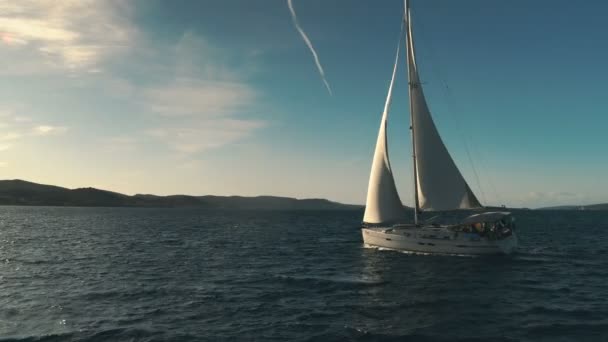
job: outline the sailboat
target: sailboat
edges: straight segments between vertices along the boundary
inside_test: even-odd
[[[410,128],[412,146],[414,185],[414,208],[413,222],[406,222],[407,212],[400,199],[395,183],[389,159],[387,138],[387,129],[388,117],[399,59],[401,37],[398,47],[387,97],[382,115],[370,176],[362,229],[363,241],[368,246],[422,253],[467,255],[494,254],[509,254],[516,250],[518,241],[515,231],[515,219],[509,211],[486,211],[465,180],[445,146],[435,125],[425,98],[420,80],[415,56],[410,5],[410,1],[405,1],[404,25],[408,75]],[[464,209],[480,211],[459,222],[444,224],[435,224],[422,221],[421,216],[423,212],[461,210]]]

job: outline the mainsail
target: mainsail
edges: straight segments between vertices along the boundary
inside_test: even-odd
[[[366,207],[363,221],[367,223],[383,223],[400,221],[404,218],[405,212],[397,191],[392,173],[388,154],[387,137],[387,131],[386,133],[388,114],[391,103],[393,87],[395,79],[398,64],[400,44],[399,43],[397,50],[393,72],[383,113],[376,145],[369,182],[366,203]]]
[[[411,117],[415,150],[416,172],[417,176],[416,183],[418,203],[418,208],[425,210],[445,210],[475,208],[482,206],[459,171],[444,144],[437,130],[432,118],[424,96],[419,77],[415,58],[411,19],[409,9],[407,7],[407,42],[409,86],[410,87]]]
[[[407,60],[408,68],[412,141],[414,151],[415,177],[415,192],[416,210],[445,210],[479,208],[481,205],[458,169],[443,142],[435,125],[425,99],[418,73],[415,57],[409,6],[406,5],[407,37]],[[399,45],[381,122],[369,181],[364,222],[369,223],[386,223],[404,220],[405,211],[398,194],[389,162],[386,128],[399,56]]]

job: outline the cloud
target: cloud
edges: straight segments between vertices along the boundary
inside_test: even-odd
[[[33,131],[35,135],[52,135],[61,134],[67,131],[67,127],[59,126],[44,125],[40,125],[33,128]]]
[[[173,127],[153,129],[147,132],[149,136],[165,141],[170,147],[179,152],[187,154],[195,153],[223,146],[240,140],[250,136],[256,130],[266,125],[264,121],[231,119],[212,119],[210,120],[198,120],[190,126]]]
[[[0,117],[7,123],[2,123],[0,126],[1,130],[0,131],[0,151],[4,151],[10,149],[17,143],[24,139],[35,136],[44,136],[59,135],[64,133],[67,131],[67,127],[63,126],[45,125],[36,125],[31,118],[22,116],[14,116],[14,110],[4,110],[0,112]]]
[[[161,141],[174,150],[184,154],[192,154],[230,144],[251,136],[257,130],[265,126],[266,121],[243,117],[256,111],[258,94],[252,86],[239,77],[238,67],[231,67],[224,64],[222,60],[225,54],[221,50],[210,45],[201,37],[189,32],[185,32],[172,51],[173,55],[172,76],[163,83],[142,90],[142,100],[150,112],[157,115],[156,120],[159,124],[145,131],[147,136]]]
[[[295,27],[308,47],[312,54],[316,65],[322,80],[330,95],[332,95],[332,91],[328,82],[325,75],[324,70],[322,66],[317,53],[312,43],[307,35],[300,25],[295,11],[291,0],[287,0],[288,5],[291,15],[293,23]]]
[[[77,86],[79,91],[104,89],[102,96],[117,98],[133,113],[144,113],[148,115],[132,114],[133,120],[139,120],[131,132],[119,131],[98,139],[102,148],[111,148],[128,144],[133,151],[141,144],[119,140],[116,136],[129,136],[141,141],[154,139],[177,151],[190,154],[225,145],[250,136],[265,125],[266,121],[245,117],[260,111],[257,107],[259,93],[246,81],[249,58],[243,57],[242,63],[224,50],[208,43],[204,37],[188,30],[173,44],[168,46],[139,31],[130,20],[132,16],[132,2],[113,0],[21,0],[17,2],[0,2],[0,46],[7,47],[8,54],[0,57],[0,62],[12,66],[0,74],[39,76],[57,70],[55,83],[69,87]],[[64,133],[69,129],[61,123],[52,123],[41,118],[49,115],[43,111],[27,104],[28,113],[36,119],[11,113],[7,127],[23,136],[52,136]],[[70,130],[87,129],[70,124]],[[134,75],[154,75],[142,79]],[[150,131],[163,132],[155,135]]]
[[[138,142],[139,141],[135,138],[130,136],[115,136],[108,139],[107,142],[113,144],[118,144],[125,145],[134,144]]]
[[[0,26],[1,42],[16,54],[11,56],[12,65],[21,65],[24,73],[52,69],[64,69],[77,70],[92,67],[107,56],[115,53],[128,46],[137,32],[128,19],[131,11],[127,3],[111,0],[106,1],[84,0],[21,0],[12,2],[6,1],[0,3]],[[16,61],[14,57],[21,57]],[[43,62],[39,61],[42,56]]]
[[[33,120],[29,117],[23,116],[16,116],[12,119],[17,123],[28,123],[32,121]]]
[[[0,141],[5,141],[14,140],[18,139],[22,137],[22,134],[15,132],[10,132],[2,135],[0,135]]]
[[[180,79],[173,80],[170,84],[159,87],[152,88],[145,91],[146,100],[153,111],[168,116],[198,115],[207,117],[228,115],[242,108],[251,102],[254,96],[254,92],[250,87],[245,84],[237,82],[191,79]]]
[[[100,139],[104,150],[109,151],[115,154],[128,152],[129,153],[133,152],[139,149],[141,141],[141,139],[135,137],[130,135],[118,135]]]
[[[5,118],[9,117],[13,115],[13,111],[11,110],[4,109],[0,109],[0,118],[4,119]]]

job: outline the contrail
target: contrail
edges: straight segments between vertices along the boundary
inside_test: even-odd
[[[301,27],[298,21],[295,11],[293,7],[292,0],[287,0],[288,6],[291,13],[292,19],[295,27],[300,34],[313,55],[317,68],[324,83],[330,95],[333,95],[329,84],[326,79],[324,71],[317,54],[310,40],[304,31]]]

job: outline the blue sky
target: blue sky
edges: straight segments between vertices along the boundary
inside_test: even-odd
[[[389,81],[402,15],[401,1],[349,1],[293,0],[300,24],[315,47],[334,95],[330,96],[319,75],[310,52],[293,24],[286,0],[144,1],[28,1],[0,2],[0,127],[0,179],[18,178],[70,187],[93,186],[127,193],[252,195],[267,194],[301,197],[323,197],[344,202],[363,203],[380,116]],[[608,23],[603,19],[608,7],[604,1],[471,1],[425,0],[412,3],[419,66],[428,101],[443,139],[474,191],[484,203],[536,207],[555,204],[608,202],[607,116],[605,91]],[[403,202],[410,205],[412,198],[405,68],[401,67],[391,114],[389,132],[391,160]],[[479,182],[476,178],[464,147],[468,145]]]

